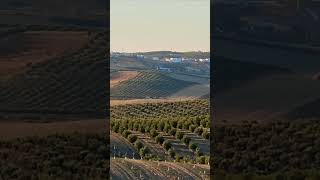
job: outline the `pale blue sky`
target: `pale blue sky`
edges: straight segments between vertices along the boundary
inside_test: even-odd
[[[111,0],[110,16],[111,24],[111,51],[132,52],[155,51],[161,50],[184,51],[209,51],[210,47],[210,0]]]

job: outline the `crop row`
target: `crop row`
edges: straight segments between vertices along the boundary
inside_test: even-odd
[[[62,112],[66,111],[71,113],[86,112],[105,112],[105,103],[107,95],[106,91],[107,73],[107,66],[105,49],[103,45],[105,34],[101,33],[93,36],[91,42],[86,46],[74,53],[65,54],[59,57],[54,58],[46,62],[32,65],[22,74],[10,80],[6,83],[2,85],[0,92],[0,109],[3,111],[53,111]]]
[[[111,119],[136,118],[162,118],[169,117],[167,118],[176,117],[187,117],[204,116],[208,116],[209,112],[209,102],[206,100],[186,100],[188,101],[168,102],[156,103],[134,104],[114,106],[110,108],[111,114]]]
[[[110,93],[112,98],[121,99],[126,98],[124,99],[133,98],[147,98],[145,97],[154,98],[165,97],[170,95],[176,92],[181,89],[194,84],[189,82],[178,80],[170,77],[164,74],[157,72],[149,72],[146,71],[138,73],[140,74],[134,78],[121,83],[115,87],[111,89]]]
[[[208,163],[208,157],[204,156],[204,155],[201,151],[199,146],[195,143],[191,142],[191,138],[183,133],[182,129],[186,129],[199,135],[206,139],[209,139],[210,133],[208,129],[201,126],[201,122],[206,125],[206,119],[197,118],[192,122],[191,120],[187,121],[180,120],[176,119],[166,120],[150,120],[146,119],[138,120],[139,119],[133,120],[111,120],[111,128],[114,132],[123,134],[124,132],[127,136],[131,129],[133,131],[138,131],[142,133],[147,134],[151,137],[158,143],[163,146],[164,149],[167,150],[171,158],[175,158],[177,162],[178,161],[182,161],[182,157],[175,153],[172,147],[170,140],[165,140],[164,134],[165,135],[173,136],[185,145],[185,149],[189,147],[191,151],[195,154],[197,158],[197,162],[202,163]],[[191,159],[186,157],[185,160],[190,161]]]

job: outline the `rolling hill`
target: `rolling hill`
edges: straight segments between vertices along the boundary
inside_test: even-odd
[[[13,77],[17,74],[22,73],[28,66],[51,59],[55,57],[63,55],[65,53],[71,53],[76,51],[83,47],[88,43],[89,39],[88,32],[84,31],[53,31],[35,31],[25,30],[24,32],[20,32],[12,33],[0,39],[0,80],[4,80]]]
[[[216,63],[214,67],[213,79],[215,91],[214,100],[215,105],[219,109],[215,115],[217,120],[237,121],[246,120],[257,120],[261,121],[288,118],[286,114],[305,104],[319,99],[320,83],[313,78],[318,71],[319,63],[317,59],[319,53],[306,51],[297,49],[278,49],[274,47],[266,47],[255,44],[219,40],[220,45],[216,50]],[[233,49],[232,53],[227,53],[228,48]]]
[[[105,102],[107,98],[106,94],[107,84],[107,69],[108,65],[105,50],[107,48],[105,38],[107,33],[101,32],[91,34],[90,41],[80,48],[73,51],[61,53],[46,60],[33,64],[29,64],[25,70],[1,84],[0,97],[0,112],[4,114],[32,114],[41,114],[45,115],[54,114],[67,114],[92,115],[96,116],[105,114]]]
[[[112,99],[130,99],[153,98],[162,98],[167,97],[176,92],[182,89],[195,84],[196,83],[175,79],[166,75],[167,74],[154,71],[141,71],[137,76],[131,79],[122,82],[112,88],[110,92]]]

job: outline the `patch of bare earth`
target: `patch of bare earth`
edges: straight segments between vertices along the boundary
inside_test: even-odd
[[[113,73],[111,77],[110,84],[110,86],[111,88],[116,86],[122,82],[125,81],[129,80],[136,77],[139,73],[140,72],[134,71],[120,71]]]

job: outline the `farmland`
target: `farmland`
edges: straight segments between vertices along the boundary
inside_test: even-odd
[[[119,178],[129,179],[133,177],[139,177],[156,179],[160,179],[164,177],[176,178],[185,173],[185,179],[204,178],[209,178],[209,174],[210,132],[209,105],[207,100],[185,100],[187,101],[167,102],[160,102],[136,104],[116,105],[111,107],[111,120],[110,124],[111,134],[111,154],[113,158],[111,161],[111,177],[116,179]],[[119,175],[119,169],[122,169],[125,173]],[[165,168],[166,172],[160,171]],[[207,173],[203,174],[204,170]],[[137,160],[132,159],[133,157]]]
[[[116,180],[129,179],[139,179],[139,178],[160,180],[165,178],[172,179],[197,179],[209,179],[209,167],[202,165],[195,165],[184,163],[161,162],[149,161],[137,160],[123,159],[118,158],[114,159],[111,159],[111,178]]]
[[[107,66],[105,50],[106,44],[104,39],[106,34],[103,32],[85,32],[85,36],[91,34],[87,43],[80,45],[73,50],[71,47],[67,53],[60,49],[58,54],[54,55],[48,59],[44,58],[33,63],[29,61],[14,61],[11,63],[18,63],[16,71],[23,70],[6,81],[1,83],[0,98],[0,110],[2,114],[13,114],[16,112],[23,114],[78,114],[98,114],[104,113],[104,107],[106,96],[105,92],[107,88],[106,84],[107,80],[106,73]],[[50,39],[57,37],[62,36],[63,32],[57,33],[57,28],[53,33],[45,26],[43,27],[39,26],[38,29],[44,28],[37,39],[39,31],[35,36],[34,31],[30,32],[25,32],[26,34],[31,33],[33,38],[37,40],[31,51],[36,51],[38,45],[42,47],[41,34],[48,34],[52,33]],[[19,68],[20,62],[29,64],[24,68]],[[72,34],[72,30],[69,31],[65,35]],[[68,31],[66,27],[64,30]]]
[[[194,83],[181,80],[175,79],[163,73],[157,72],[142,71],[135,77],[131,79],[122,82],[112,88],[111,89],[111,98],[116,99],[141,99],[150,97],[155,98],[161,98],[169,96],[174,93],[180,90],[189,86],[194,85]]]
[[[213,166],[216,170],[215,176],[219,179],[234,179],[248,177],[266,179],[306,178],[315,179],[319,178],[320,159],[319,158],[319,130],[320,126],[317,121],[274,121],[270,122],[248,121],[236,122],[238,123],[227,122],[214,124],[214,136],[215,142],[210,145],[213,147],[213,153],[218,155],[213,157]]]
[[[211,146],[213,150],[212,166],[215,171],[213,176],[217,179],[302,179],[319,179],[319,160],[318,147],[319,131],[318,104],[320,85],[315,77],[317,73],[319,52],[296,48],[280,48],[247,42],[240,42],[220,39],[215,42],[221,43],[217,50],[214,73],[216,90],[214,103],[217,108],[215,115],[216,122],[213,126],[214,136]],[[231,48],[233,53],[229,52]]]
[[[27,32],[13,33],[4,38],[0,39],[0,62],[1,72],[0,77],[3,79],[7,79],[14,76],[18,73],[22,73],[26,68],[32,64],[39,63],[58,56],[68,51],[70,53],[78,50],[84,46],[89,41],[88,33],[84,31],[80,32],[72,31],[25,31]]]
[[[100,179],[108,179],[108,174],[109,158],[108,160],[109,149],[107,143],[107,136],[103,133],[72,133],[68,135],[52,135],[40,137],[39,136],[31,137],[25,137],[7,141],[0,141],[0,179],[51,179]]]
[[[105,119],[107,70],[106,41],[106,32],[100,30],[77,27],[40,25],[3,25],[0,40],[1,47],[0,54],[0,80],[0,168],[0,179],[107,179],[109,162],[108,129]]]

